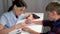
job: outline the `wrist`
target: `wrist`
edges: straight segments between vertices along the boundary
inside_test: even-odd
[[[19,29],[21,26],[20,27],[17,23],[17,25],[15,25],[15,29]]]

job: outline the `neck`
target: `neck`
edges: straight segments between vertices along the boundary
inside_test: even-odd
[[[18,14],[17,16],[16,14],[13,10],[13,14],[14,14],[16,18],[18,18]]]
[[[13,14],[16,16],[18,16],[15,12],[15,10],[13,10]]]

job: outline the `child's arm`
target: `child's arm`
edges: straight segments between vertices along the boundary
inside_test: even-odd
[[[45,20],[41,20],[39,21],[33,21],[33,23],[38,24],[42,24],[44,26],[50,26],[51,28],[53,21]]]
[[[20,23],[18,24],[5,29],[4,28],[2,24],[0,27],[3,27],[0,31],[0,34],[7,34],[13,30],[15,30],[17,28],[21,28],[25,26],[27,24],[23,23]]]
[[[37,24],[41,24],[42,25],[43,24],[43,20],[37,20],[39,21],[33,20],[33,23]]]

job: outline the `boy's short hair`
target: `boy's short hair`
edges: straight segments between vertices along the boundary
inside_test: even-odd
[[[46,6],[45,10],[47,11],[51,11],[55,10],[59,16],[60,14],[60,3],[56,2],[51,2]]]

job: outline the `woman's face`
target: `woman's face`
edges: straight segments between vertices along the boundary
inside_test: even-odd
[[[18,15],[22,14],[25,9],[25,7],[17,7],[15,4],[14,9],[14,11],[15,15],[20,16]]]

